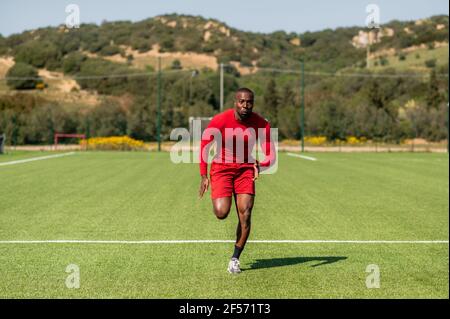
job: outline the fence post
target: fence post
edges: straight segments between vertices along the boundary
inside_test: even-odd
[[[4,152],[4,146],[6,137],[4,133],[2,134],[0,134],[0,154],[3,154]]]
[[[158,151],[161,151],[161,57],[158,57],[158,83],[157,102],[157,131],[158,147]]]
[[[300,60],[301,64],[301,107],[300,120],[301,140],[301,151],[303,154],[304,150],[304,110],[305,106],[304,95],[305,86],[304,75],[304,60],[302,59]]]

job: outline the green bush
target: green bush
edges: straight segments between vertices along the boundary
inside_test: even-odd
[[[22,90],[31,89],[35,89],[37,84],[43,81],[38,77],[38,73],[36,69],[32,66],[24,63],[18,62],[12,67],[8,71],[6,75],[7,79],[7,85],[13,89]]]
[[[60,48],[61,47],[62,52],[64,55],[73,52],[77,51],[79,48],[81,43],[80,38],[77,32],[72,30],[64,37],[63,38],[59,43]]]
[[[110,56],[122,53],[122,50],[117,46],[113,45],[109,45],[102,48],[99,53],[104,56]]]
[[[3,55],[7,53],[8,51],[8,47],[5,39],[0,33],[0,55]]]
[[[170,69],[175,70],[181,70],[182,68],[181,62],[177,59],[173,61],[171,65]]]
[[[385,66],[389,64],[389,62],[387,58],[383,56],[383,57],[380,58],[379,61],[380,59],[380,64],[381,66]]]
[[[63,72],[69,74],[75,74],[79,72],[81,68],[82,63],[86,60],[86,56],[78,52],[74,52],[69,54],[64,58],[63,63]]]
[[[88,41],[87,46],[88,50],[93,53],[95,53],[99,52],[105,47],[109,46],[109,40],[105,38],[101,38],[89,43]]]
[[[132,38],[131,42],[131,46],[134,50],[138,50],[141,53],[146,52],[150,50],[152,44],[150,40],[141,38]]]
[[[60,61],[62,57],[61,53],[58,49],[57,46],[47,41],[31,41],[19,46],[15,51],[15,60],[18,62],[22,62],[33,66],[37,68],[43,68],[53,64],[54,65],[56,61]]]
[[[171,37],[166,37],[161,40],[161,52],[172,51],[174,48],[174,39]]]
[[[132,68],[125,64],[113,62],[98,58],[89,58],[82,62],[79,74],[78,75],[82,78],[76,79],[82,89],[93,90],[97,91],[99,94],[116,95],[120,95],[125,93],[134,94],[146,94],[148,90],[149,77],[140,77],[132,76],[136,73],[142,73],[141,71]]]
[[[431,60],[426,60],[425,62],[425,66],[429,68],[434,68],[436,65],[436,59],[429,59]]]
[[[127,64],[130,65],[131,65],[134,59],[134,56],[132,54],[128,54],[126,57],[127,61]]]
[[[253,65],[250,59],[245,57],[242,57],[240,63],[241,66],[244,67],[252,67]]]

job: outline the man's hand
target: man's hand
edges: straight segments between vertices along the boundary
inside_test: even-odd
[[[254,176],[253,181],[256,181],[258,179],[260,170],[259,163],[257,160],[256,163],[254,165]]]
[[[204,194],[208,189],[209,185],[209,180],[207,176],[208,175],[202,175],[201,178],[201,182],[199,192],[199,198],[202,198]]]

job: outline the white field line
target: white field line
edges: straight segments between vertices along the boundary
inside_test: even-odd
[[[235,240],[1,240],[0,244],[190,244],[213,243],[235,243]],[[270,243],[281,244],[285,243],[292,244],[314,244],[318,243],[347,244],[449,244],[449,240],[249,240],[250,243]]]
[[[317,161],[317,159],[316,158],[302,155],[293,153],[287,153],[288,156],[291,156],[300,158],[312,161]]]
[[[4,166],[11,165],[19,164],[29,162],[48,159],[61,157],[66,156],[73,155],[76,153],[74,152],[68,152],[70,153],[65,153],[52,155],[37,157],[29,158],[21,160],[18,160],[0,163],[0,166]]]

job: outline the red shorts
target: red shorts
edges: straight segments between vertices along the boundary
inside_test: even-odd
[[[211,165],[210,175],[211,187],[211,195],[212,199],[223,197],[231,197],[233,193],[236,194],[255,194],[254,170],[253,164],[243,163],[228,163],[222,164],[213,162]]]

